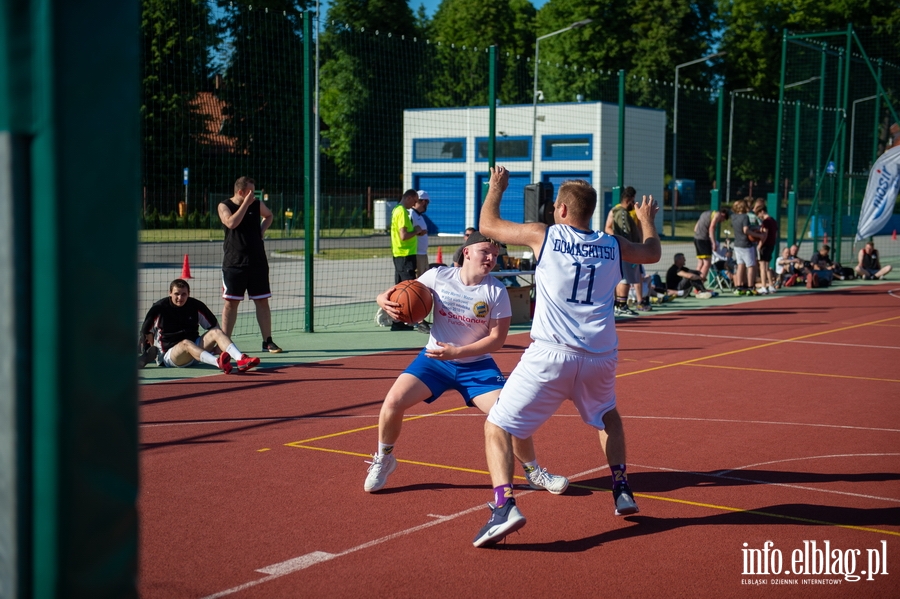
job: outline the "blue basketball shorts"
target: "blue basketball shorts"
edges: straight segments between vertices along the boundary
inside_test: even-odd
[[[449,389],[455,389],[461,394],[467,406],[474,407],[472,399],[479,396],[503,388],[505,378],[491,357],[473,362],[459,363],[428,358],[424,348],[404,372],[417,378],[427,386],[432,395],[425,401],[430,404]]]

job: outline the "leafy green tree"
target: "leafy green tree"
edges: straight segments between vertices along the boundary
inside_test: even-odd
[[[224,85],[219,96],[227,103],[222,113],[227,117],[221,133],[236,138],[233,170],[227,182],[240,175],[253,176],[260,187],[271,193],[299,193],[303,186],[303,65],[302,14],[309,3],[304,0],[255,0],[252,5],[234,2],[224,3],[223,25],[231,42],[230,61],[224,74]]]
[[[144,180],[149,206],[156,205],[167,211],[173,209],[182,189],[182,168],[187,167],[199,175],[202,151],[199,135],[205,130],[207,118],[196,103],[197,94],[207,88],[210,75],[210,50],[217,42],[217,31],[211,19],[209,4],[204,0],[142,0],[140,33],[142,45],[142,102],[141,106]]]
[[[423,83],[427,48],[413,14],[405,0],[336,0],[329,9],[322,39],[322,65],[320,69],[320,115],[323,122],[323,137],[328,141],[324,151],[337,173],[355,185],[383,188],[397,188],[402,174],[402,121],[404,109],[423,107]]]
[[[433,69],[434,75],[429,96],[432,105],[441,107],[485,105],[488,99],[488,65],[486,49],[492,45],[498,46],[500,67],[499,97],[505,104],[531,102],[530,86],[524,83],[529,80],[530,68],[526,59],[530,54],[534,40],[533,23],[536,12],[528,0],[499,0],[495,2],[484,2],[480,0],[443,0],[429,29],[430,40],[438,44]]]

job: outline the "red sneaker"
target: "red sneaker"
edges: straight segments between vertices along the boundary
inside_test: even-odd
[[[226,352],[224,352],[219,355],[217,359],[217,363],[220,369],[226,374],[230,374],[233,369],[231,362],[231,356]]]
[[[244,353],[241,358],[237,362],[238,370],[242,372],[246,371],[259,365],[260,361],[259,357],[251,357]]]

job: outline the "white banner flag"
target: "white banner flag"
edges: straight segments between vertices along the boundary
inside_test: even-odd
[[[871,169],[861,210],[856,240],[859,241],[872,236],[879,232],[891,218],[895,202],[900,190],[900,144],[885,151],[877,160]]]

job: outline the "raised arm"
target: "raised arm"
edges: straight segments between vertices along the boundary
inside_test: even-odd
[[[654,218],[660,209],[652,196],[644,195],[640,204],[635,206],[638,219],[641,225],[640,230],[642,237],[642,243],[634,243],[620,236],[616,236],[619,241],[623,260],[635,264],[652,264],[658,262],[661,256],[661,243],[655,225]]]
[[[233,229],[239,226],[253,202],[258,201],[255,197],[252,197],[253,193],[253,189],[248,189],[244,198],[237,210],[233,214],[222,202],[218,206],[218,213],[221,221],[226,228]]]
[[[509,171],[501,166],[497,166],[491,169],[491,175],[488,192],[484,200],[480,214],[479,231],[485,236],[494,240],[507,244],[528,246],[533,250],[534,256],[538,258],[546,233],[547,225],[542,223],[516,223],[500,218],[500,201],[508,186]]]

